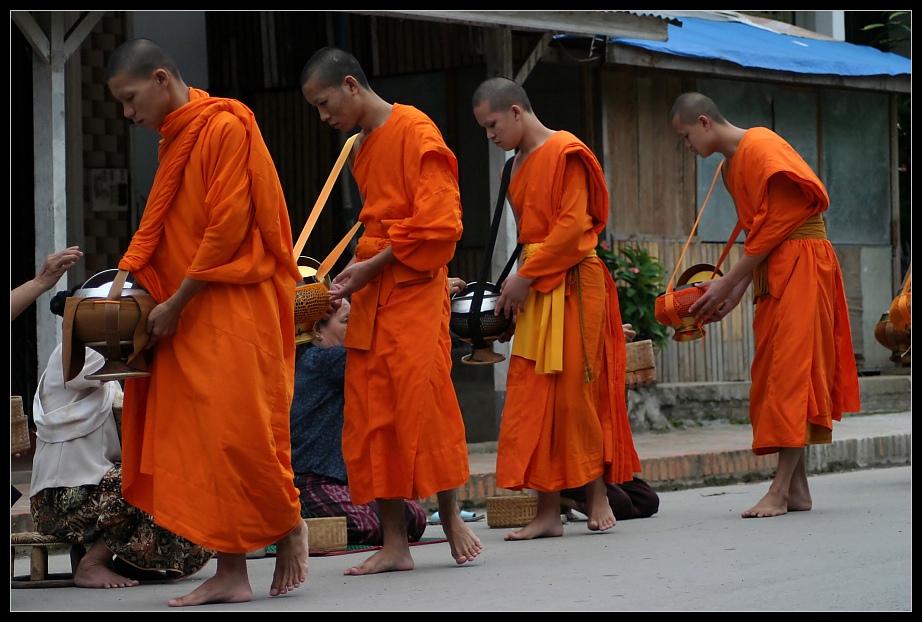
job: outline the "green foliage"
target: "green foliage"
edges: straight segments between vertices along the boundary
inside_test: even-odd
[[[900,43],[911,41],[911,11],[894,11],[885,13],[886,23],[873,23],[865,26],[860,30],[875,33],[875,38],[874,45],[886,51],[888,51]]]
[[[622,322],[631,324],[637,335],[634,340],[651,339],[657,348],[665,348],[669,342],[668,328],[656,320],[654,313],[655,299],[665,291],[666,270],[656,257],[650,256],[646,249],[638,247],[624,247],[615,252],[611,250],[607,242],[602,241],[595,251],[609,269],[617,286]]]

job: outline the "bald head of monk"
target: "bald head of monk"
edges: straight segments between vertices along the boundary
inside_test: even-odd
[[[733,125],[726,120],[713,100],[705,95],[697,92],[685,92],[677,98],[670,113],[670,121],[673,128],[682,139],[686,147],[698,155],[705,158],[717,152],[731,158],[746,131]]]
[[[325,47],[315,52],[307,62],[302,70],[300,82],[302,86],[310,81],[321,87],[329,87],[341,85],[347,76],[353,76],[357,82],[365,88],[369,88],[368,80],[360,64],[353,55],[341,49],[332,47]]]
[[[113,95],[123,106],[123,115],[138,126],[155,131],[159,129],[167,115],[189,102],[189,88],[183,81],[177,65],[161,47],[149,39],[140,38],[125,42],[114,51],[107,65],[106,76],[108,86]]]
[[[494,77],[484,81],[476,88],[472,97],[473,113],[479,125],[485,129],[488,140],[506,151],[517,150],[524,156],[530,153],[552,135],[553,131],[543,125],[534,112],[529,99],[523,87],[515,81],[502,77]]]
[[[514,105],[520,106],[524,111],[532,112],[532,107],[525,89],[515,81],[502,77],[494,77],[484,81],[476,88],[472,97],[472,106],[475,110],[482,104],[486,103],[491,111],[506,111]]]
[[[308,103],[317,108],[322,121],[343,132],[349,132],[357,126],[361,127],[365,134],[381,126],[388,119],[393,105],[378,96],[370,86],[358,60],[350,53],[336,47],[325,47],[314,53],[301,71],[302,94]]]

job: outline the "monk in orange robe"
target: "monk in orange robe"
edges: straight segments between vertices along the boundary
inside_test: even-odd
[[[513,490],[538,490],[538,515],[526,526],[505,536],[508,541],[563,535],[559,491],[586,486],[589,530],[606,531],[617,523],[607,498],[607,483],[618,484],[629,481],[642,469],[633,442],[625,401],[626,345],[615,284],[606,266],[595,254],[599,233],[605,229],[609,214],[608,192],[600,164],[587,146],[570,132],[549,130],[536,118],[523,87],[505,78],[492,78],[480,84],[473,96],[473,113],[491,141],[505,150],[517,150],[508,195],[516,216],[523,249],[522,265],[502,283],[496,311],[516,321],[498,447],[496,485]]]
[[[450,304],[446,269],[463,230],[457,162],[434,123],[415,107],[386,102],[373,91],[362,68],[351,54],[335,48],[322,48],[311,57],[301,73],[302,92],[307,102],[317,108],[322,120],[346,133],[361,126],[351,157],[352,169],[364,202],[359,218],[365,227],[349,265],[333,279],[330,294],[334,302],[351,295],[351,313],[344,343],[347,350],[343,442],[343,454],[354,504],[378,501],[382,521],[383,547],[359,565],[344,571],[348,576],[413,569],[407,534],[403,501],[437,494],[442,525],[456,564],[468,563],[481,553],[481,542],[461,518],[456,488],[469,480],[469,467],[465,428],[451,376]]]
[[[813,507],[808,484],[804,446],[831,443],[833,421],[841,421],[843,412],[860,411],[859,385],[842,274],[835,251],[828,240],[822,213],[830,207],[826,188],[802,157],[781,137],[765,127],[745,129],[729,124],[709,97],[692,91],[678,97],[669,116],[673,128],[683,139],[687,147],[704,158],[718,152],[725,157],[722,173],[725,185],[734,200],[740,224],[745,232],[744,255],[723,277],[707,281],[707,291],[689,309],[701,321],[719,321],[738,305],[747,287],[752,282],[756,307],[754,320],[755,354],[751,367],[750,416],[753,432],[753,451],[758,455],[779,453],[778,467],[767,494],[753,507],[742,513],[743,518],[780,516],[789,511],[807,511]]]
[[[157,302],[146,320],[152,354],[149,377],[126,379],[123,412],[123,493],[127,501],[154,516],[158,524],[218,553],[216,574],[186,596],[170,600],[171,607],[252,600],[246,565],[246,553],[277,542],[278,559],[269,594],[286,594],[307,580],[308,560],[307,524],[302,520],[290,459],[289,414],[294,382],[294,287],[301,277],[294,256],[288,212],[274,164],[251,111],[236,100],[216,98],[183,83],[177,67],[160,46],[143,38],[124,43],[113,53],[107,68],[108,87],[130,121],[160,134],[159,165],[140,225],[118,267],[129,271]]]

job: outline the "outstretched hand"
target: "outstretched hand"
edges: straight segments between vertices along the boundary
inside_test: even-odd
[[[349,265],[333,279],[329,291],[331,301],[341,300],[348,297],[365,286],[371,279],[375,275],[370,262],[365,261],[363,262],[356,262]]]
[[[455,277],[448,277],[449,295],[452,296],[463,291],[467,288],[467,283],[462,279]]]
[[[79,259],[83,257],[83,253],[78,246],[72,246],[60,251],[58,251],[47,256],[41,269],[32,279],[11,290],[11,321],[15,319],[40,296],[53,288],[65,273],[76,264]]]
[[[47,256],[44,265],[36,276],[36,279],[41,281],[46,286],[45,291],[51,289],[70,268],[74,266],[79,259],[83,257],[84,253],[80,250],[78,246],[72,246]]]

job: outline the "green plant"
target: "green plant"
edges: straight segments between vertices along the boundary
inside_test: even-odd
[[[602,241],[596,249],[598,255],[609,269],[617,287],[620,308],[623,322],[631,324],[637,335],[634,340],[650,339],[657,348],[665,348],[669,341],[668,328],[656,320],[654,310],[656,298],[665,291],[666,270],[656,257],[651,256],[646,249],[639,247],[623,247],[614,252],[606,241]]]
[[[864,26],[861,30],[867,32],[874,31],[875,39],[871,44],[888,52],[899,44],[911,41],[911,11],[894,11],[881,14],[887,23],[874,23]]]

